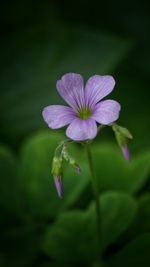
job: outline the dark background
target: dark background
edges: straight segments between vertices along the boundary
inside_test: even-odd
[[[104,266],[133,266],[138,264],[149,267],[150,259],[148,252],[148,245],[150,248],[150,183],[149,179],[150,157],[150,59],[150,8],[149,1],[80,1],[58,1],[10,1],[0,2],[0,24],[1,32],[0,53],[0,138],[1,142],[0,151],[0,177],[1,239],[0,266],[70,266],[86,264],[87,259],[89,266],[96,266],[94,252],[91,257],[86,257],[95,245],[83,248],[89,237],[85,235],[79,241],[76,236],[84,229],[76,228],[79,222],[79,226],[87,224],[79,213],[76,219],[76,214],[69,213],[79,211],[84,213],[92,200],[92,196],[88,179],[82,182],[87,171],[85,157],[81,158],[80,147],[73,147],[74,154],[85,166],[85,173],[83,172],[80,179],[75,176],[72,169],[65,169],[69,173],[64,181],[66,188],[66,196],[63,204],[58,201],[54,190],[50,172],[52,156],[58,141],[66,138],[63,130],[57,131],[56,134],[51,132],[43,121],[41,114],[43,107],[47,105],[63,103],[56,91],[55,84],[62,74],[69,72],[81,73],[86,79],[94,74],[110,74],[114,76],[116,84],[112,97],[121,103],[122,109],[120,118],[118,123],[129,128],[134,137],[129,146],[133,159],[129,166],[123,161],[122,156],[115,142],[113,134],[110,129],[104,130],[96,139],[96,145],[93,152],[97,177],[101,174],[105,179],[100,182],[99,189],[106,198],[111,199],[111,194],[118,199],[117,203],[121,203],[119,199],[131,197],[137,206],[137,212],[126,226],[120,221],[118,228],[122,226],[116,237],[110,240],[106,233],[106,246],[103,252]],[[116,208],[111,207],[103,213],[106,221],[109,217],[109,209],[115,217]],[[70,225],[76,225],[70,231],[66,238],[61,236]],[[50,237],[46,232],[51,226]],[[68,178],[73,175],[72,182]],[[130,212],[127,206],[126,214]],[[67,254],[74,255],[67,258]],[[128,216],[122,221],[127,221]],[[67,249],[62,252],[62,247]],[[124,215],[118,214],[119,218]],[[111,229],[111,218],[109,225]],[[61,228],[61,233],[57,230]]]

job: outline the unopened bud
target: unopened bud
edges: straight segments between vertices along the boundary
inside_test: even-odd
[[[64,146],[62,152],[63,158],[67,161],[68,161],[70,165],[72,165],[75,169],[76,172],[79,173],[81,172],[80,166],[79,165],[76,161],[68,152],[66,146]]]
[[[128,129],[124,127],[122,127],[116,124],[114,124],[113,123],[112,128],[115,134],[116,139],[122,151],[122,153],[124,157],[126,160],[130,160],[130,155],[127,144],[128,143],[128,139],[132,139],[132,136]]]
[[[125,159],[128,160],[130,160],[130,155],[129,150],[127,144],[126,145],[122,145],[121,148],[123,154]]]
[[[55,177],[55,174],[57,176],[61,175],[62,171],[62,158],[54,156],[56,157],[53,158],[52,165],[52,173]]]
[[[62,177],[60,176],[54,176],[54,180],[56,189],[59,197],[62,198],[63,198],[64,192],[63,188],[63,184]]]
[[[62,198],[63,196],[63,189],[62,174],[63,174],[62,167],[62,158],[60,157],[56,157],[56,155],[53,159],[52,166],[52,173],[54,177],[54,180],[57,192],[59,197]]]
[[[76,163],[74,166],[77,173],[80,173],[81,171],[81,170],[80,166]]]

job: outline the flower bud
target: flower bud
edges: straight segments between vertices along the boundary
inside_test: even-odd
[[[62,198],[63,196],[63,188],[62,173],[63,175],[62,166],[62,158],[60,157],[56,157],[56,155],[53,159],[52,166],[52,173],[54,177],[54,180],[57,192],[59,197]]]
[[[130,160],[130,155],[127,144],[128,143],[128,139],[132,139],[132,135],[131,134],[128,130],[127,128],[119,126],[120,125],[114,124],[113,123],[112,128],[115,134],[116,139],[122,151],[122,153],[124,157],[126,160]]]
[[[62,177],[60,176],[54,176],[54,180],[56,189],[59,197],[62,198],[63,198],[64,192],[63,188],[63,184]]]
[[[75,169],[76,172],[79,173],[81,172],[81,169],[79,165],[75,160],[74,158],[70,157],[69,162]]]
[[[80,173],[81,172],[81,168],[80,167],[76,162],[74,166],[77,173]]]
[[[123,154],[125,159],[128,160],[130,160],[130,155],[129,150],[127,144],[126,145],[122,145],[121,148]]]
[[[64,146],[62,152],[63,158],[67,161],[68,161],[70,165],[72,165],[75,169],[76,172],[79,173],[81,172],[80,166],[79,165],[76,161],[68,152],[66,146]]]

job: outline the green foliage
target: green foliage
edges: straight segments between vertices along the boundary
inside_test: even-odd
[[[4,214],[11,213],[13,217],[13,214],[17,214],[20,209],[21,211],[20,201],[21,193],[19,181],[17,178],[17,169],[18,165],[17,164],[17,160],[11,151],[7,148],[1,145],[0,148],[0,175],[1,179],[0,184],[0,208],[3,210]],[[1,221],[5,221],[6,217],[6,216],[3,217],[3,214],[1,214]]]
[[[83,155],[78,151],[78,159],[81,165],[82,170],[81,174],[77,174],[74,169],[67,165],[64,166],[64,186],[65,196],[63,200],[58,199],[56,191],[54,184],[53,177],[51,173],[51,165],[57,143],[63,140],[63,136],[55,133],[50,133],[50,131],[40,133],[35,136],[30,138],[24,145],[22,149],[21,156],[21,161],[22,183],[24,183],[27,200],[29,207],[30,213],[35,216],[41,217],[53,218],[58,215],[60,211],[74,204],[78,199],[86,187],[89,181],[87,169],[85,163],[82,161],[84,160]],[[71,150],[75,156],[77,153],[77,149],[75,145]]]
[[[126,162],[122,156],[120,150],[119,152],[116,144],[102,144],[98,146],[93,147],[93,154],[96,172],[100,190],[119,190],[133,194],[138,192],[144,185],[147,182],[150,171],[150,152],[146,151],[135,157],[129,162]]]
[[[96,258],[96,253],[100,253],[97,250],[97,226],[95,218],[95,207],[93,203],[87,211],[79,211],[69,212],[60,216],[56,224],[47,231],[45,238],[44,248],[47,254],[51,257],[55,259],[61,259],[65,261],[70,261],[74,262],[85,261],[89,262]],[[111,192],[102,195],[100,200],[101,202],[102,229],[103,237],[103,248],[105,248],[109,245],[116,241],[120,234],[126,230],[132,222],[136,214],[136,201],[126,194]]]
[[[31,136],[25,141],[17,158],[5,147],[1,145],[0,152],[1,190],[0,204],[1,210],[1,229],[3,229],[1,251],[2,251],[1,260],[7,266],[18,264],[22,266],[29,266],[34,263],[40,254],[44,254],[48,260],[46,266],[62,266],[68,264],[72,266],[82,263],[92,264],[96,262],[97,256],[99,253],[97,243],[97,232],[95,212],[95,208],[91,198],[90,182],[89,175],[84,148],[75,144],[71,144],[69,148],[69,153],[75,157],[79,163],[82,171],[79,175],[75,172],[74,168],[66,163],[64,165],[64,182],[65,194],[63,200],[58,199],[51,172],[51,164],[55,149],[58,143],[64,139],[61,134],[49,131],[41,131]],[[143,186],[148,182],[150,162],[150,155],[149,151],[145,152],[134,158],[131,162],[127,163],[123,158],[117,146],[110,143],[98,143],[93,146],[93,156],[96,173],[101,194],[100,201],[101,203],[102,227],[103,260],[104,266],[118,266],[122,260],[130,265],[132,262],[136,262],[134,251],[140,247],[139,234],[149,232],[149,194],[141,196],[136,200],[132,195],[142,190]],[[120,244],[120,249],[105,260],[104,256],[111,246]],[[142,252],[143,261],[147,263],[148,261],[146,252]],[[149,242],[146,234],[142,241],[145,247],[145,242]],[[125,244],[132,239],[131,244]],[[84,210],[80,209],[84,206]],[[120,240],[124,237],[124,241]],[[9,247],[7,244],[9,239]]]
[[[60,216],[58,220],[55,225],[48,230],[45,237],[44,251],[51,257],[55,259],[60,259],[67,262],[70,261],[74,262],[87,261],[91,261],[95,256],[96,247],[94,235],[95,237],[96,235],[92,218],[86,213],[81,211],[76,211],[72,212],[69,212]],[[90,244],[89,242],[90,239]]]
[[[103,237],[103,247],[105,248],[109,245],[115,242],[120,235],[128,228],[133,221],[136,215],[137,211],[137,204],[135,200],[131,197],[125,193],[109,192],[102,195],[100,201],[101,201],[102,217]],[[93,217],[94,215],[95,209],[94,211],[93,209]]]
[[[118,267],[122,266],[123,267],[127,267],[125,266],[131,267],[135,266],[140,267],[140,266],[149,267],[150,263],[149,251],[150,243],[150,234],[143,234],[132,241],[116,254],[106,265],[108,267]]]
[[[39,246],[40,236],[37,230],[37,226],[28,222],[26,219],[25,214],[26,210],[24,210],[24,198],[23,200],[24,193],[21,181],[18,175],[19,170],[18,169],[19,163],[16,158],[11,151],[3,146],[0,146],[0,173],[1,177],[0,196],[0,203],[1,221],[0,219],[1,237],[0,250],[2,254],[0,258],[0,266],[28,266],[36,257]]]
[[[142,195],[140,199],[139,200],[139,217],[137,223],[138,228],[138,232],[150,232],[150,194],[147,193],[147,194]]]
[[[138,201],[138,212],[136,217],[133,223],[126,234],[129,238],[134,237],[138,235],[139,234],[146,233],[150,232],[150,194],[148,193],[146,193],[141,196]]]
[[[25,222],[27,223],[21,224],[17,223],[17,225],[13,225],[13,223],[10,227],[9,224],[6,225],[8,229],[4,228],[1,234],[1,242],[4,243],[0,245],[0,248],[3,254],[3,263],[2,267],[13,266],[21,266],[25,267],[27,266],[31,266],[34,261],[36,260],[38,253],[40,253],[41,234],[40,234],[38,229],[36,225],[32,224],[31,222],[29,223]]]

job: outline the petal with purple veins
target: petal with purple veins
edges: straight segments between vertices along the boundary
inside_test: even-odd
[[[110,94],[113,89],[115,85],[115,81],[113,77],[109,75],[99,76],[101,75],[95,75],[90,78],[89,79],[86,84],[85,89],[85,96],[86,106],[92,107],[102,99],[109,94]]]
[[[119,116],[120,109],[121,109],[120,105],[117,101],[111,100],[105,100],[101,102],[95,105],[95,106],[92,118],[96,120],[99,123],[103,125],[107,125],[117,120]]]
[[[92,119],[92,118],[85,120],[79,119],[81,118],[76,118],[68,127],[66,133],[66,134],[69,138],[74,140],[77,141],[81,141],[95,138],[95,137],[97,133],[97,126],[95,120]]]
[[[60,105],[51,105],[44,108],[42,114],[45,121],[48,125],[49,128],[54,129],[58,129],[67,125],[72,122],[75,118],[75,113],[72,108]]]
[[[58,80],[56,84],[57,89],[62,98],[75,110],[77,111],[80,108],[85,105],[84,86],[84,84],[82,76],[80,74],[72,73],[68,73],[63,76],[62,76],[61,80]]]

